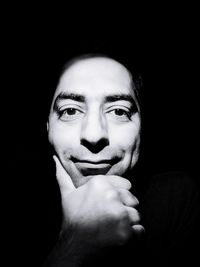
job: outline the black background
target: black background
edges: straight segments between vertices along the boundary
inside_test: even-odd
[[[74,55],[92,51],[110,51],[115,55],[119,55],[127,59],[130,65],[138,64],[144,83],[142,94],[142,105],[144,116],[143,120],[146,164],[154,171],[160,171],[168,169],[180,169],[191,171],[198,166],[197,156],[198,150],[197,146],[198,136],[198,58],[198,34],[196,26],[183,21],[172,22],[168,21],[160,21],[150,24],[123,28],[111,27],[109,34],[102,34],[102,30],[89,33],[80,29],[72,31],[67,30],[63,32],[60,28],[52,30],[47,27],[41,30],[40,26],[31,27],[27,30],[22,28],[17,29],[13,28],[10,37],[8,56],[8,75],[6,89],[12,103],[5,112],[12,112],[9,116],[10,125],[9,129],[16,153],[13,160],[18,159],[28,154],[24,160],[28,160],[29,156],[34,159],[44,144],[40,134],[45,135],[46,129],[46,122],[49,106],[49,98],[55,85],[56,72],[65,60]]]
[[[179,170],[191,173],[198,184],[199,138],[198,130],[199,118],[199,42],[198,38],[199,32],[195,8],[182,7],[152,7],[152,10],[140,8],[127,13],[114,17],[115,11],[109,13],[105,23],[105,14],[101,13],[96,19],[98,23],[94,24],[95,13],[85,21],[86,15],[80,18],[73,9],[66,9],[63,16],[55,11],[49,15],[47,21],[44,14],[49,13],[44,9],[40,14],[25,12],[19,15],[15,15],[9,23],[5,22],[6,26],[3,34],[2,65],[5,72],[5,83],[2,91],[6,93],[2,102],[3,110],[2,117],[6,122],[6,127],[2,126],[2,130],[6,135],[6,175],[9,185],[6,200],[8,212],[12,217],[11,221],[13,237],[10,248],[17,251],[16,256],[23,265],[30,266],[32,259],[33,266],[37,266],[36,262],[41,260],[54,241],[54,237],[48,237],[49,229],[59,228],[59,210],[56,214],[57,203],[54,196],[59,196],[57,185],[54,178],[48,178],[49,174],[54,172],[48,146],[46,130],[46,120],[48,112],[49,93],[53,90],[57,70],[68,57],[100,48],[112,50],[115,55],[119,54],[129,59],[130,65],[137,63],[144,81],[142,96],[143,124],[144,129],[142,134],[144,167],[153,173],[171,170]],[[55,214],[51,218],[51,208]],[[67,17],[71,11],[72,18]]]

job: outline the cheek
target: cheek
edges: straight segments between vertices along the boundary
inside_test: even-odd
[[[131,123],[126,125],[121,126],[116,129],[112,129],[110,132],[110,142],[112,147],[114,147],[118,148],[125,153],[132,153],[136,143],[136,140],[138,140],[140,132],[140,126],[139,124]]]
[[[74,149],[77,149],[78,144],[79,146],[80,138],[79,131],[78,127],[67,127],[67,125],[63,123],[58,123],[60,124],[53,125],[53,127],[52,128],[50,124],[49,133],[49,140],[58,154],[63,153],[67,150],[70,151]]]

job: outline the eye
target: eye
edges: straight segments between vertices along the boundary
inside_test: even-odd
[[[71,115],[76,115],[74,114],[79,113],[77,112],[79,111],[74,108],[68,108],[64,110],[62,114],[65,114],[70,116]]]
[[[116,116],[127,116],[128,114],[126,113],[129,113],[122,109],[116,109],[112,111]]]
[[[131,117],[132,114],[130,110],[126,110],[121,108],[116,108],[111,110],[107,113],[111,116],[112,119],[121,121],[123,122],[128,121],[132,118]]]
[[[66,108],[62,110],[59,110],[59,118],[64,121],[67,121],[72,120],[78,118],[79,118],[79,117],[83,112],[75,108]]]

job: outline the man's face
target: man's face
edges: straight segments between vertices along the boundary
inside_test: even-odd
[[[49,141],[53,146],[63,166],[72,179],[75,186],[78,187],[87,182],[92,176],[100,174],[105,175],[116,175],[123,176],[129,170],[133,168],[138,159],[138,155],[140,136],[140,117],[138,105],[132,85],[132,79],[129,73],[125,67],[119,63],[111,59],[102,57],[84,59],[75,63],[66,70],[61,77],[55,93],[50,112],[48,126]]]

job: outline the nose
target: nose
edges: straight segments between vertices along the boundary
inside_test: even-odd
[[[109,143],[108,133],[106,120],[105,120],[101,114],[94,113],[89,115],[88,115],[82,123],[81,136],[80,140],[81,144],[91,151],[93,153],[97,153],[104,149]]]

